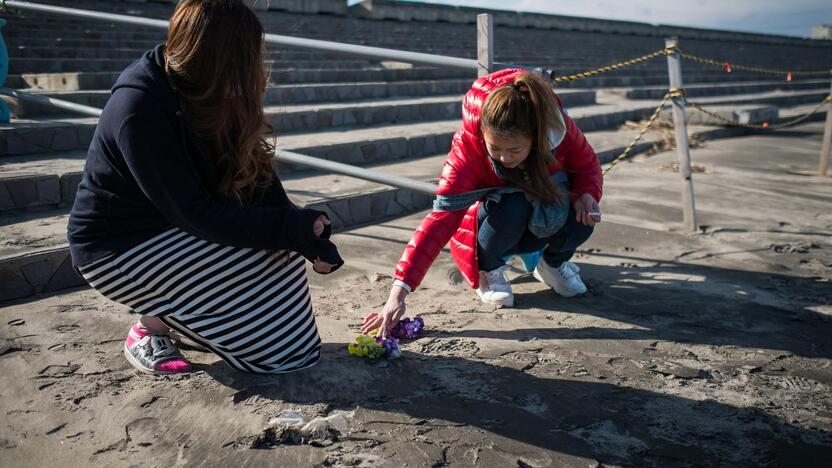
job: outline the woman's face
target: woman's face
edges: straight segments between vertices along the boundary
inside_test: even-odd
[[[532,141],[530,137],[520,133],[509,135],[496,135],[487,130],[483,130],[483,135],[487,151],[491,158],[498,162],[503,166],[507,168],[515,168],[524,162],[528,157],[531,149]]]

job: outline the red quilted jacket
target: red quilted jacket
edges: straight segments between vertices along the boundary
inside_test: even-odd
[[[516,75],[524,70],[508,68],[477,79],[463,99],[463,125],[453,136],[451,149],[444,163],[436,195],[454,195],[479,189],[506,185],[505,181],[496,175],[489,161],[479,124],[481,108],[490,92],[498,87],[513,84]],[[414,233],[396,266],[395,277],[414,289],[420,284],[430,266],[449,239],[451,254],[461,273],[472,288],[479,287],[479,277],[477,255],[477,215],[480,202],[476,202],[466,211],[442,212],[434,211],[428,214]],[[573,201],[583,193],[588,193],[600,202],[602,191],[602,177],[599,160],[581,131],[568,116],[563,115],[566,126],[566,134],[557,148],[555,161],[547,167],[550,174],[562,170],[566,171],[570,181]]]

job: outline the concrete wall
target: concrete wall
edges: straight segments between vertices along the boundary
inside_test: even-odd
[[[253,9],[261,11],[268,10],[272,10],[285,11],[297,13],[320,14],[330,14],[343,16],[347,14],[346,0],[248,0]],[[130,1],[144,1],[148,3],[161,3],[176,4],[179,0],[127,0]]]
[[[537,14],[442,5],[431,5],[385,0],[366,0],[349,8],[349,14],[370,19],[381,20],[441,22],[464,24],[475,24],[477,13],[491,13],[494,17],[494,26],[581,31],[663,37],[673,36],[704,40],[758,42],[763,43],[826,47],[830,44],[813,40],[783,36],[668,26],[634,22],[594,19],[556,15]]]

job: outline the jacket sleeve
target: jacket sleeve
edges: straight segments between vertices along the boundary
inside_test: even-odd
[[[297,249],[297,252],[304,256],[308,261],[313,262],[318,258],[332,265],[330,272],[331,273],[343,266],[345,262],[340,255],[337,248],[333,242],[329,240],[332,230],[329,224],[325,229],[320,238],[312,242]],[[275,176],[272,184],[266,191],[260,201],[260,206],[267,207],[289,207],[294,209],[298,209],[296,205],[289,198],[279,178]]]
[[[271,186],[267,189],[265,191],[258,205],[264,207],[297,207],[289,198],[279,178],[275,175]]]
[[[315,210],[274,207],[243,206],[227,197],[212,194],[203,184],[192,161],[182,147],[181,137],[175,132],[177,127],[161,109],[145,107],[128,115],[123,121],[117,133],[117,143],[128,167],[142,192],[169,222],[196,236],[212,242],[247,248],[296,250],[317,240],[313,230],[313,223],[321,213]]]
[[[417,288],[435,259],[459,227],[467,209],[450,212],[431,211],[423,220],[412,236],[396,266],[394,278],[405,283],[413,290]],[[450,152],[444,163],[436,193],[438,195],[448,195],[468,192],[480,188],[477,183],[484,166],[475,159],[477,148],[475,139],[465,129],[459,129],[454,136]]]
[[[595,152],[586,139],[583,133],[569,116],[563,115],[567,129],[564,139],[557,149],[559,156],[563,158],[563,168],[569,176],[573,202],[584,193],[588,193],[600,203],[603,186],[603,179],[599,160]]]

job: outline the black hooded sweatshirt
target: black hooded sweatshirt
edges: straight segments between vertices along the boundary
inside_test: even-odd
[[[73,265],[82,266],[110,254],[122,252],[174,226],[207,241],[244,248],[298,251],[311,261],[318,257],[339,268],[343,263],[334,245],[329,240],[330,228],[319,238],[313,233],[313,223],[323,212],[298,208],[291,203],[277,177],[256,206],[246,206],[212,189],[219,177],[216,166],[197,149],[207,146],[186,127],[177,96],[163,73],[164,45],[160,45],[146,53],[122,72],[112,90],[112,95],[104,109],[88,150],[83,177],[78,189],[68,224],[68,237]]]

